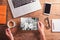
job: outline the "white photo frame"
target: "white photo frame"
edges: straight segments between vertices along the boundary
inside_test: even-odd
[[[38,23],[39,19],[37,18],[25,17],[21,17],[21,21],[20,28],[23,30],[38,30]]]
[[[20,3],[18,3],[13,4],[14,2],[12,0],[8,0],[8,2],[12,12],[14,18],[24,15],[28,13],[34,12],[35,11],[41,9],[41,5],[39,0],[34,0],[33,2],[29,3],[27,2],[26,4],[22,5],[19,4]],[[17,5],[17,4],[21,5],[19,7],[16,7],[16,5],[14,9],[14,6],[15,4]],[[19,1],[23,2],[21,0]],[[15,0],[15,2],[16,2],[16,1]]]

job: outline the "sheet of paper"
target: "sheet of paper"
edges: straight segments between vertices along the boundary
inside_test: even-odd
[[[0,24],[6,24],[6,5],[0,5]]]
[[[52,19],[52,32],[60,32],[60,19]]]

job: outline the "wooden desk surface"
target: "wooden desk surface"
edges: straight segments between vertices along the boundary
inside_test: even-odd
[[[29,14],[16,18],[13,18],[11,11],[8,5],[8,17],[7,15],[8,19],[8,20],[12,20],[11,19],[15,21],[17,25],[15,28],[11,29],[13,33],[16,32],[17,28],[16,30],[17,26],[19,26],[20,20],[18,20],[22,17],[35,17],[39,18],[39,20],[43,22],[44,26],[45,24],[44,23],[44,19],[47,17],[49,17],[50,23],[51,25],[51,19],[56,19],[56,18],[60,19],[60,7],[59,9],[60,5],[60,1],[59,3],[60,0],[44,0],[40,0],[42,7],[42,9],[35,12],[33,12]],[[60,33],[55,33],[51,32],[51,27],[50,29],[46,29],[45,27],[45,35],[47,40],[60,40]],[[52,13],[48,16],[44,15],[43,16],[44,6],[45,1],[52,3],[51,12]],[[56,15],[57,14],[59,15]]]

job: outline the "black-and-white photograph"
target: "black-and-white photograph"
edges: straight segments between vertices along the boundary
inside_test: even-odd
[[[12,2],[14,6],[14,8],[15,8],[25,5],[36,1],[34,0],[12,0]]]
[[[38,26],[38,18],[31,18],[27,17],[29,18],[23,18],[22,16],[21,21],[21,29],[24,30],[37,30]]]

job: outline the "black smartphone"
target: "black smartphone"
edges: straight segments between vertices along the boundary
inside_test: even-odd
[[[50,14],[51,4],[52,3],[45,3],[44,14],[49,15]]]

